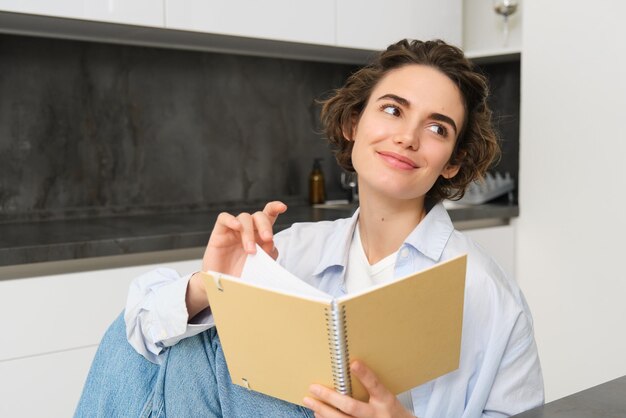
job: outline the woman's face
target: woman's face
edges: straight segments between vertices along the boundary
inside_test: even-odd
[[[453,152],[458,132],[462,126],[465,113],[461,93],[448,77],[436,69],[423,65],[411,64],[390,71],[376,85],[351,135],[346,137],[354,141],[352,153],[352,163],[359,176],[359,193],[364,196],[368,193],[386,196],[395,199],[423,199],[439,176],[452,177],[458,172],[458,167],[447,164]]]

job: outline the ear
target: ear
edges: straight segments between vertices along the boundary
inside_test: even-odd
[[[342,133],[344,137],[347,141],[352,141],[354,136],[354,133],[355,129],[353,125],[352,127],[352,132],[349,132],[347,128],[347,127],[344,126],[342,129]]]
[[[447,179],[450,179],[454,177],[458,173],[460,169],[460,165],[452,165],[448,164],[444,169],[441,174],[441,176]]]
[[[357,126],[359,119],[359,115],[355,113],[353,113],[351,117],[350,128],[351,128],[349,131],[348,126],[344,125],[342,129],[342,133],[344,137],[347,141],[353,141],[356,135]]]

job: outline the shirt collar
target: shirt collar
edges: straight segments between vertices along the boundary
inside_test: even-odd
[[[350,246],[354,230],[356,226],[360,210],[357,208],[352,217],[337,221],[334,230],[327,239],[328,248],[322,254],[320,261],[314,271],[314,275],[318,275],[322,273],[330,267],[337,266],[343,269],[347,264]]]
[[[447,243],[454,229],[452,222],[447,212],[442,203],[438,203],[430,210],[424,218],[405,240],[405,244],[410,245],[430,259],[436,262],[439,261]]]
[[[454,229],[452,222],[442,203],[438,203],[429,211],[425,217],[409,235],[403,245],[410,245],[429,258],[436,262],[440,260],[444,249]],[[329,237],[327,242],[329,246],[323,253],[320,261],[314,271],[315,276],[321,274],[327,269],[334,266],[344,269],[347,264],[350,245],[359,214],[358,207],[352,217],[340,220]]]

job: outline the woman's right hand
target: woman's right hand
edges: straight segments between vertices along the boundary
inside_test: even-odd
[[[202,271],[215,271],[238,277],[242,271],[247,255],[256,253],[256,243],[266,252],[275,259],[279,256],[274,244],[273,226],[278,216],[287,210],[287,206],[278,200],[266,204],[263,210],[253,213],[241,213],[236,216],[224,212],[219,215],[215,224],[203,257]],[[197,274],[191,277],[187,291],[186,300],[188,312],[190,319],[208,306],[208,302],[201,277]]]
[[[273,226],[278,216],[286,211],[287,206],[278,200],[266,204],[264,209],[253,214],[247,213],[240,213],[237,217],[224,212],[219,215],[209,240],[203,259],[203,271],[211,270],[239,277],[242,271],[245,260],[248,254],[254,254],[256,250],[255,244],[259,244],[269,255],[276,259],[278,255],[273,239]]]

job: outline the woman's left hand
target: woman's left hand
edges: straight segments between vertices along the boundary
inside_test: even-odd
[[[370,395],[368,402],[362,402],[320,385],[316,384],[310,386],[310,392],[316,398],[308,397],[304,398],[304,404],[315,412],[316,418],[339,418],[354,417],[358,418],[381,417],[414,417],[414,415],[405,409],[395,396],[381,383],[373,372],[362,362],[356,361],[351,364],[351,373],[358,378]]]

